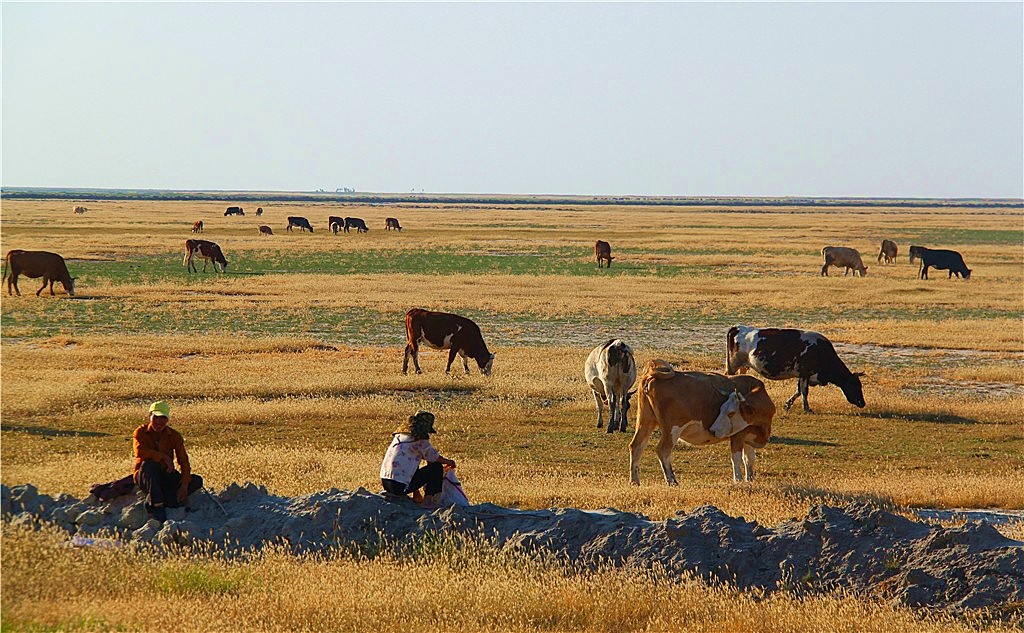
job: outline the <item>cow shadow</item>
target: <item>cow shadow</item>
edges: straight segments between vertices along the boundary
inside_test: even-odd
[[[885,419],[899,419],[916,422],[926,422],[944,424],[963,424],[967,425],[982,424],[983,422],[977,419],[963,417],[951,414],[920,412],[873,411],[851,414],[857,417]]]
[[[831,442],[795,438],[773,435],[770,439],[770,443],[777,444],[797,446],[810,446],[833,447],[837,447],[838,444]]]
[[[47,427],[39,426],[9,425],[1,425],[0,431],[7,432],[20,432],[38,436],[51,437],[111,437],[110,433],[90,431],[55,429]]]

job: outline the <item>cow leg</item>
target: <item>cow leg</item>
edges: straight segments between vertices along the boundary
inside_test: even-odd
[[[458,352],[458,348],[453,344],[449,351],[449,354],[447,364],[445,371],[446,374],[450,374],[450,369]],[[468,374],[468,367],[467,372]]]
[[[411,357],[414,363],[415,373],[421,374],[422,372],[418,364],[418,350],[416,346],[410,343],[406,346],[402,373],[407,374],[409,358]]]
[[[597,428],[601,428],[603,425],[603,401],[601,396],[596,390],[592,389],[592,392],[594,396],[596,403],[598,415],[597,420]]]
[[[802,396],[802,402],[804,411],[808,413],[812,412],[809,407],[808,400],[809,383],[809,379],[800,378],[798,382],[798,388]]]
[[[609,414],[609,423],[607,429],[607,433],[612,433],[617,429],[619,414],[619,402],[620,398],[613,390],[608,394]]]
[[[54,294],[53,285],[55,280],[53,278],[49,278],[49,291],[52,297]]]
[[[460,354],[464,367],[465,372],[468,376],[470,373],[470,368],[469,368],[467,356],[464,351],[460,351]]]
[[[922,279],[928,279],[928,265],[924,264],[923,263],[920,275],[921,280]]]
[[[46,276],[43,276],[43,281],[42,285],[38,291],[36,293],[37,297],[40,296],[41,292],[45,289],[47,285],[47,281],[48,281]],[[52,294],[52,290],[51,288],[51,292]]]
[[[745,444],[743,448],[743,461],[745,473],[745,480],[749,482],[754,481],[754,473],[755,451],[754,447],[749,445]]]
[[[673,471],[671,463],[671,454],[675,438],[672,433],[663,432],[656,448],[656,453],[660,461],[666,481],[670,485],[674,486],[678,484]]]
[[[650,436],[651,430],[638,422],[634,435],[629,444],[630,450],[630,476],[631,484],[639,486],[640,482],[639,477],[639,464],[641,455],[648,442]]]
[[[825,263],[822,268],[821,271],[821,275],[819,276],[829,276],[827,271],[829,264]]]

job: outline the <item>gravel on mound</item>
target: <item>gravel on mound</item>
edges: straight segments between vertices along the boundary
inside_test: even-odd
[[[859,503],[839,508],[816,504],[803,519],[788,520],[771,529],[706,505],[659,522],[640,515],[611,509],[587,511],[565,507],[533,511],[510,509],[487,503],[427,511],[409,499],[385,497],[360,488],[357,492],[334,489],[292,498],[269,494],[264,486],[231,484],[215,495],[196,493],[189,500],[190,509],[171,509],[164,524],[149,519],[139,495],[130,494],[106,503],[40,494],[31,484],[2,488],[2,515],[7,524],[35,527],[47,521],[78,537],[108,534],[122,542],[145,542],[164,548],[201,547],[233,552],[255,551],[270,543],[283,544],[298,553],[357,547],[366,551],[412,543],[415,538],[431,534],[483,536],[499,548],[530,552],[543,551],[585,567],[608,563],[627,568],[661,568],[674,578],[690,575],[748,590],[814,593],[841,590],[878,597],[906,606],[960,613],[984,610],[997,617],[1016,619],[1024,616],[1024,543],[1004,537],[986,521],[973,521],[955,529],[921,523]]]

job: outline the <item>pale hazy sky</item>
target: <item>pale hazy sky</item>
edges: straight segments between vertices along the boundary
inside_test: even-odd
[[[359,191],[601,194],[1024,197],[1024,3],[806,4],[542,4],[2,3],[2,182],[3,186],[296,190],[355,188]]]

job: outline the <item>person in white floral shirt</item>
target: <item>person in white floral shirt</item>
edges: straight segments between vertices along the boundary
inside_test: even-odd
[[[393,432],[393,439],[384,456],[380,470],[381,481],[385,491],[397,495],[407,495],[424,487],[425,496],[421,505],[426,508],[435,508],[439,506],[445,467],[456,468],[455,461],[442,457],[430,442],[429,435],[436,432],[433,425],[436,417],[430,412],[422,410],[413,415]],[[427,462],[425,466],[420,465],[423,461]]]

